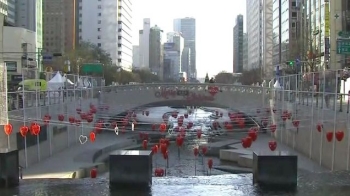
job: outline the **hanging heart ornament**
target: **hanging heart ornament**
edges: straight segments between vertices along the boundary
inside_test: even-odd
[[[81,144],[85,144],[88,140],[87,136],[81,135],[79,137],[79,141]]]

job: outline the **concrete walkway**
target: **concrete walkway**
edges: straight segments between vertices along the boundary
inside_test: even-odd
[[[298,165],[299,169],[301,169],[312,172],[321,172],[330,171],[315,162],[310,159],[306,156],[279,142],[279,140],[275,140],[274,138],[270,137],[269,133],[263,134],[264,133],[259,133],[257,139],[248,150],[254,151],[257,152],[262,152],[266,151],[270,152],[270,150],[268,144],[269,141],[274,140],[277,142],[277,147],[275,151],[287,151],[298,156]],[[240,139],[246,136],[248,134],[235,134],[234,138]],[[240,143],[233,146],[237,146],[243,149],[243,148]]]
[[[104,133],[96,136],[96,139],[94,143],[88,142],[82,145],[80,144],[70,147],[59,153],[58,153],[51,157],[25,169],[23,169],[23,179],[36,178],[71,178],[72,174],[76,171],[82,168],[97,165],[97,163],[93,163],[93,155],[98,151],[105,148],[113,145],[120,146],[121,148],[132,145],[135,142],[131,139],[128,139],[133,135],[129,134],[116,136],[113,131],[113,133]]]

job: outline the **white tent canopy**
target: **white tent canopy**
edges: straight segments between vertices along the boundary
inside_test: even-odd
[[[58,90],[64,86],[64,80],[62,76],[58,71],[53,78],[49,81],[48,82],[47,87],[49,91],[54,91]]]

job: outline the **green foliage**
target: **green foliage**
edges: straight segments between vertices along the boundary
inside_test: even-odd
[[[262,80],[261,73],[262,75],[261,70],[260,68],[256,68],[248,71],[244,70],[241,75],[239,80],[242,84],[243,85],[251,85],[258,82],[261,83]]]
[[[160,81],[158,77],[154,75],[149,71],[145,70],[135,71],[132,72],[126,71],[117,66],[112,64],[112,60],[109,54],[101,48],[89,42],[82,42],[77,48],[67,53],[63,56],[62,60],[70,60],[70,69],[71,69],[70,73],[83,75],[81,68],[82,65],[86,63],[101,63],[103,66],[103,75],[93,75],[96,76],[104,77],[106,85],[110,85],[114,82],[121,84],[127,84],[131,82],[145,83],[158,82]],[[63,64],[63,61],[60,63]]]
[[[223,71],[219,73],[215,76],[215,79],[216,83],[227,84],[234,84],[237,80],[237,78],[233,76],[233,74],[232,73],[228,73],[224,71]]]

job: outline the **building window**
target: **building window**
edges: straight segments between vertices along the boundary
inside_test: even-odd
[[[98,9],[101,9],[103,7],[100,5],[98,5]]]
[[[101,20],[98,20],[98,24],[101,24]]]
[[[296,7],[296,2],[294,2],[296,1],[292,2],[292,7]]]
[[[79,14],[79,17],[82,17],[82,14]]]
[[[100,34],[98,37],[97,35],[97,39],[101,39],[101,38]]]
[[[297,12],[292,12],[292,17],[296,18],[297,16]]]
[[[98,16],[101,16],[103,14],[99,13],[98,12]]]
[[[292,22],[291,25],[292,27],[296,27],[296,23],[294,22]]]
[[[101,43],[96,44],[99,46],[97,47],[101,47]]]
[[[98,30],[100,33],[101,29],[102,28],[97,28],[97,32]]]

